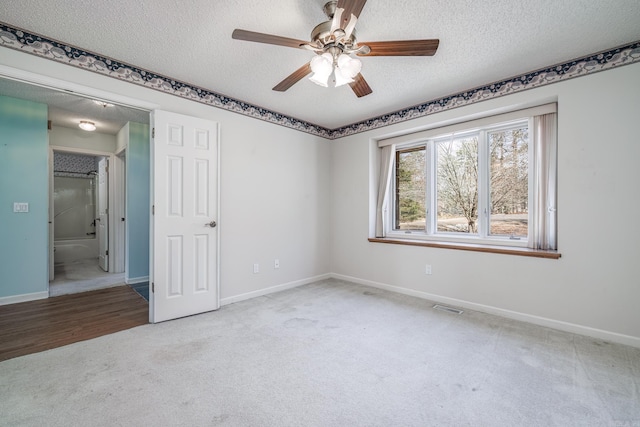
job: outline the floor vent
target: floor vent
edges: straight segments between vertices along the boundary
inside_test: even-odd
[[[437,304],[432,307],[435,309],[452,313],[457,314],[462,314],[463,312],[463,310],[458,309],[450,307]]]

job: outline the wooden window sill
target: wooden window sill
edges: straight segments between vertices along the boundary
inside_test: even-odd
[[[382,243],[402,245],[449,249],[461,250],[512,255],[533,257],[551,259],[559,259],[562,255],[556,251],[539,250],[519,247],[497,246],[493,246],[476,244],[460,243],[438,242],[392,239],[388,238],[369,238],[368,241],[374,243]]]

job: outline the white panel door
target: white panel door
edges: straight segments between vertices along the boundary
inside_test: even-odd
[[[98,201],[97,206],[98,215],[97,222],[97,234],[99,250],[99,265],[104,271],[108,271],[108,249],[109,245],[108,238],[108,202],[109,198],[108,179],[108,158],[103,158],[99,161],[98,174],[97,197]]]
[[[217,123],[205,120],[157,110],[154,114],[155,137],[153,143],[153,200],[152,291],[150,295],[150,321],[154,323],[218,309],[219,305],[218,288],[218,240],[216,224],[218,209],[218,138]]]

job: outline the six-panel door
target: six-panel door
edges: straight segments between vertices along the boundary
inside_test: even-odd
[[[157,322],[209,311],[219,308],[217,281],[217,229],[212,222],[217,220],[218,158],[218,138],[217,123],[205,120],[162,111],[154,111],[155,135],[153,145],[154,213],[152,217],[153,229],[153,272],[152,279],[154,291],[151,295],[150,321]]]

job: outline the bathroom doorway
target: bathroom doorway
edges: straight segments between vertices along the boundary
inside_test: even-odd
[[[35,84],[24,80],[20,71],[3,70],[0,77],[0,95],[47,105],[48,111],[47,135],[49,148],[48,199],[40,202],[49,205],[47,243],[49,247],[46,266],[38,265],[37,270],[46,267],[44,290],[49,296],[54,296],[119,285],[128,285],[149,301],[150,208],[150,104],[123,97],[100,91],[48,78]],[[93,246],[97,237],[87,233],[99,232],[96,227],[76,231],[75,235],[55,238],[55,216],[53,201],[54,187],[54,152],[87,156],[108,158],[108,172],[106,176],[108,198],[104,213],[108,218],[108,228],[103,230],[107,237],[102,259],[106,272],[96,267],[93,258],[98,259]],[[92,212],[98,206],[92,196],[91,201],[84,203],[84,211]],[[86,173],[99,170],[93,162],[93,168],[84,171],[84,180],[97,180]],[[88,223],[85,218],[79,224],[85,228],[100,216],[95,214]],[[95,195],[96,187],[88,187],[83,192]],[[64,254],[74,256],[74,251],[85,259],[66,258]]]
[[[59,148],[51,150],[53,160],[51,194],[52,213],[51,224],[53,231],[53,277],[49,284],[49,295],[53,296],[86,291],[122,284],[125,277],[124,271],[114,271],[113,262],[109,262],[109,257],[115,255],[115,246],[110,243],[110,231],[109,202],[115,200],[111,190],[109,173],[109,163],[113,161],[110,153],[92,152],[88,150],[77,151]]]

